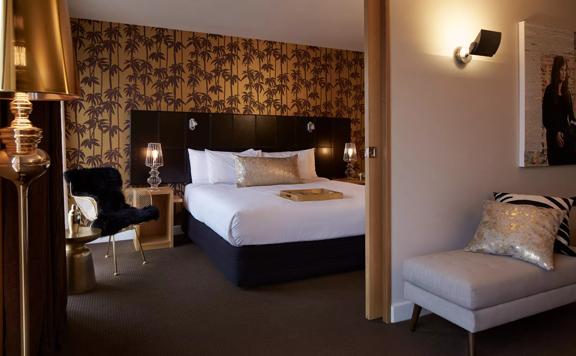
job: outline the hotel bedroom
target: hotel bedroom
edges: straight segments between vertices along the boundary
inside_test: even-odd
[[[66,107],[66,161],[73,195],[90,187],[74,187],[93,174],[105,174],[84,169],[103,166],[119,170],[129,194],[150,194],[152,166],[157,169],[161,192],[151,192],[153,200],[167,198],[183,205],[177,224],[183,227],[185,235],[199,246],[235,285],[250,286],[360,268],[364,262],[364,189],[356,171],[358,152],[363,146],[363,57],[361,52],[181,30],[80,19],[72,19],[72,34],[78,61],[82,96]],[[172,237],[155,233],[174,209],[161,210],[162,220],[141,226],[139,237],[144,248],[174,246]],[[325,189],[344,194],[345,198],[299,203],[279,197],[281,190]],[[151,151],[156,157],[147,156],[149,146],[157,143],[160,147]],[[350,172],[346,175],[345,154],[350,156]],[[104,227],[103,237],[110,232]]]
[[[576,117],[567,110],[559,111],[568,128],[554,136],[545,115],[545,91],[558,84],[554,105],[570,105],[576,83],[576,30],[568,14],[576,13],[576,4],[570,0],[474,0],[465,4],[451,0],[274,0],[122,0],[2,0],[0,70],[0,219],[0,355],[464,355],[573,355],[572,317],[576,311],[576,277],[574,163],[570,128],[576,127]]]

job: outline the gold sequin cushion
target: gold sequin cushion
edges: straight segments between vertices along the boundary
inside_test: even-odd
[[[485,201],[484,206],[484,211],[482,219],[473,239],[464,250],[468,251],[510,256],[537,265],[543,269],[550,270],[554,269],[553,258],[553,249],[555,237],[560,224],[566,213],[560,210],[543,208],[525,205],[516,205],[491,201]]]
[[[283,184],[294,184],[301,183],[298,167],[298,155],[282,158],[262,157],[251,157],[235,156],[236,182],[238,187],[244,187],[270,185]]]

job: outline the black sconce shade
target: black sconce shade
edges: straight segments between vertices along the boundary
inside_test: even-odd
[[[474,42],[471,43],[469,51],[470,54],[475,55],[492,57],[498,49],[501,41],[501,32],[486,30],[482,29],[476,38]]]
[[[473,42],[467,47],[458,47],[455,52],[456,59],[462,64],[470,62],[472,55],[491,57],[495,54],[499,47],[501,40],[501,32],[486,30],[482,29]]]

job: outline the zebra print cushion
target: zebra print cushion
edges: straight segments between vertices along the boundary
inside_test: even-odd
[[[569,213],[574,203],[574,198],[566,198],[545,196],[502,193],[498,193],[494,192],[494,197],[496,201],[505,203],[525,205],[530,205],[540,207],[556,209],[565,211],[566,215],[563,219],[557,234],[554,246],[555,252],[570,256],[576,257],[576,252],[570,248]]]

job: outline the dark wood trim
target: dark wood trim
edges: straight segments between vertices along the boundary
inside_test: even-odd
[[[3,208],[2,203],[3,199],[2,190],[2,185],[0,182],[0,307],[0,355],[3,355],[3,351],[5,343],[4,342],[4,289],[3,266],[3,233],[4,227],[2,218],[3,216]]]
[[[411,332],[415,331],[422,309],[422,307],[416,304],[414,304],[412,316],[409,328]]]
[[[474,356],[475,354],[475,333],[471,332],[469,332],[468,335],[468,356]]]
[[[366,159],[365,163],[367,176],[366,193],[366,318],[371,319],[382,318],[385,323],[391,322],[391,203],[390,129],[389,34],[389,0],[365,0],[364,6],[365,32],[365,134],[367,147],[376,147],[378,157]]]

